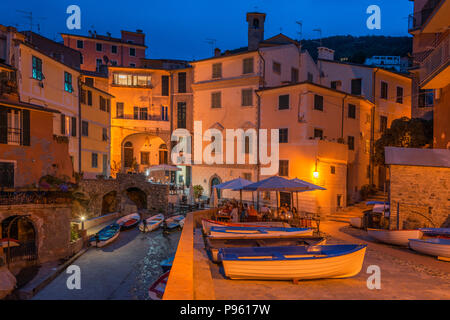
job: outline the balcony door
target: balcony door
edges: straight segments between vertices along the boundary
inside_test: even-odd
[[[130,142],[126,142],[124,146],[124,167],[127,168],[131,168],[133,164],[133,154],[134,156],[133,144]]]

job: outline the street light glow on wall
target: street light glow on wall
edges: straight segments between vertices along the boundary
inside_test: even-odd
[[[317,167],[317,160],[318,162],[317,158],[315,164],[315,169],[313,173],[313,177],[316,179],[319,178],[319,173]]]

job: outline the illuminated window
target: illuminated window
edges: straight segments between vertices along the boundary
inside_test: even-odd
[[[42,60],[34,56],[32,58],[32,76],[34,79],[41,80],[43,79],[42,66]]]

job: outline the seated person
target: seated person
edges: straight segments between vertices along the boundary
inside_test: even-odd
[[[236,205],[232,210],[231,213],[231,218],[232,222],[239,222],[239,218],[238,209]]]

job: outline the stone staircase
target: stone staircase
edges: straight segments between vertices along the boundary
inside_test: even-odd
[[[361,202],[351,205],[345,208],[343,208],[339,211],[331,215],[327,216],[327,220],[332,221],[343,222],[348,223],[350,222],[350,218],[355,217],[361,217],[364,215],[364,211],[370,210],[374,205],[366,205],[366,202],[371,201],[383,201],[385,200],[383,192],[380,191],[375,194],[370,196],[365,200]]]

